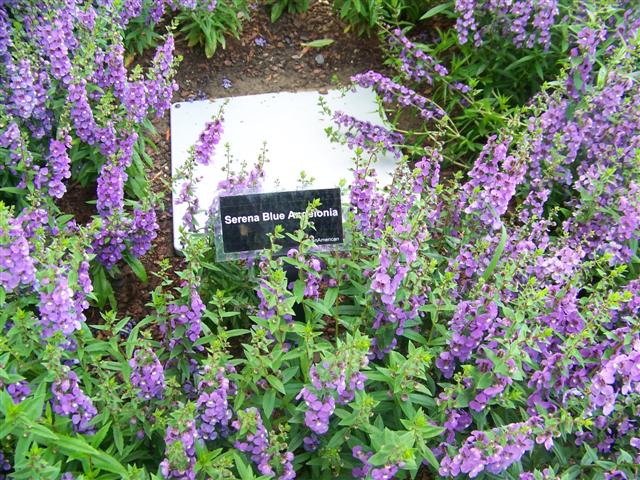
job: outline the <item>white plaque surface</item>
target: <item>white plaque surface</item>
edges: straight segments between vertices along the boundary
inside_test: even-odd
[[[225,145],[227,143],[233,160],[232,169],[238,171],[244,162],[249,171],[257,162],[266,142],[267,151],[263,191],[290,190],[298,188],[300,175],[303,170],[307,178],[314,177],[313,187],[322,188],[337,187],[341,179],[351,181],[354,153],[345,145],[331,142],[325,131],[326,127],[335,126],[329,117],[321,111],[318,101],[321,96],[332,111],[339,110],[360,120],[384,127],[373,90],[359,88],[354,91],[329,90],[325,95],[316,91],[298,92],[285,92],[235,97],[224,99],[175,103],[171,109],[171,154],[172,176],[188,159],[188,152],[206,125],[224,104],[223,134],[210,166],[197,165],[194,176],[201,179],[197,185],[196,192],[201,209],[207,210],[215,197],[218,183],[227,177],[222,168],[226,166]],[[388,183],[397,160],[391,153],[377,159],[376,170],[382,183]],[[173,207],[174,247],[180,248],[177,232],[186,208],[184,204],[175,205],[176,194],[173,194]],[[197,218],[199,225],[205,225],[206,218],[202,212]]]

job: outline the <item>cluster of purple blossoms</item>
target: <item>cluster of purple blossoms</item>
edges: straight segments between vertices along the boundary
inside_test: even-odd
[[[348,147],[351,149],[358,147],[366,151],[376,151],[380,149],[387,151],[393,154],[399,159],[402,155],[400,146],[404,144],[404,136],[399,133],[390,131],[382,126],[374,125],[369,122],[358,120],[351,116],[339,111],[335,111],[333,117],[333,121],[346,130],[345,136]]]
[[[33,161],[30,153],[26,148],[22,135],[18,126],[15,122],[11,122],[7,127],[0,135],[0,146],[9,150],[9,157],[10,161],[8,165],[8,169],[12,174],[16,175],[17,173],[15,167],[22,161],[25,167],[29,167]],[[0,164],[0,171],[6,168],[7,166]],[[18,184],[24,187],[24,179]]]
[[[228,426],[232,416],[232,411],[229,404],[229,397],[236,393],[237,387],[225,376],[227,372],[231,372],[235,370],[233,366],[224,367],[220,367],[215,370],[209,365],[205,365],[202,374],[203,378],[198,384],[199,395],[196,404],[200,424],[199,431],[201,437],[205,440],[215,440],[219,433],[226,437],[229,431]]]
[[[239,414],[238,418],[232,422],[233,428],[241,434],[244,434],[244,438],[236,440],[234,447],[240,451],[249,454],[251,459],[256,465],[259,472],[263,475],[274,476],[274,471],[270,463],[272,456],[269,452],[269,443],[268,434],[263,424],[259,411],[253,407],[245,410]]]
[[[303,294],[304,298],[312,298],[317,300],[320,294],[320,290],[323,284],[330,287],[336,285],[336,281],[320,274],[325,266],[321,260],[313,255],[307,258],[294,248],[288,250],[287,255],[290,258],[295,258],[300,262],[305,264],[308,269],[301,269],[299,273],[300,278],[303,280],[305,287]],[[263,292],[258,294],[262,302],[267,302]],[[293,283],[289,283],[288,289],[293,289]]]
[[[88,269],[88,263],[85,262],[79,269],[78,280],[81,288],[74,291],[69,284],[69,274],[59,270],[52,278],[44,278],[41,282],[39,310],[43,337],[50,337],[60,331],[67,338],[75,331],[81,329],[83,324],[86,319],[83,312],[89,307],[86,297],[92,290],[92,286],[85,268]]]
[[[515,157],[507,154],[511,140],[507,139],[501,142],[496,142],[496,137],[494,136],[489,139],[468,175],[469,179],[463,187],[463,193],[460,200],[461,204],[468,202],[464,212],[468,214],[477,213],[481,222],[487,225],[491,225],[493,229],[499,229],[502,224],[501,218],[507,210],[509,203],[516,193],[516,188],[524,179],[526,171],[526,165]]]
[[[268,476],[276,476],[276,472],[272,465],[277,465],[277,468],[280,472],[276,480],[292,480],[296,478],[296,474],[293,465],[294,456],[292,452],[286,451],[272,454],[268,434],[263,424],[259,411],[254,407],[238,412],[238,418],[232,422],[232,426],[238,433],[238,437],[233,446],[240,451],[248,454],[256,466],[260,474]]]
[[[469,403],[469,408],[477,412],[483,411],[491,400],[497,397],[504,392],[505,388],[513,382],[511,378],[499,375],[498,381],[486,388],[480,389],[477,391],[475,396]]]
[[[121,260],[126,249],[126,241],[129,237],[131,229],[131,220],[122,215],[117,214],[102,219],[101,229],[96,234],[93,240],[91,252],[96,253],[100,263],[108,269],[112,268]]]
[[[79,139],[92,146],[96,140],[96,133],[98,129],[87,95],[87,84],[86,80],[82,79],[68,85],[68,95],[67,100],[71,106],[70,111],[70,115]]]
[[[481,39],[475,15],[476,2],[473,0],[455,0],[455,10],[458,14],[458,17],[456,21],[456,28],[458,35],[458,40],[460,44],[464,44],[468,42],[470,34],[471,36],[472,34],[474,43],[477,46],[481,44]]]
[[[196,216],[199,210],[199,200],[195,193],[194,189],[196,181],[186,180],[181,183],[179,194],[176,199],[176,205],[183,204],[187,205],[182,218],[182,222],[183,226],[192,231],[196,229]]]
[[[83,392],[78,383],[78,378],[74,371],[68,371],[65,377],[56,379],[52,386],[52,408],[54,413],[63,416],[70,417],[75,431],[79,433],[93,433],[93,427],[89,423],[97,413],[91,399]]]
[[[404,462],[397,462],[379,467],[374,467],[369,463],[369,459],[372,455],[372,452],[365,452],[362,446],[359,445],[352,448],[352,456],[361,462],[362,466],[352,468],[352,474],[353,478],[370,478],[373,480],[389,480],[395,477],[396,473],[404,466]]]
[[[153,240],[157,237],[157,231],[159,227],[156,221],[156,213],[154,207],[150,207],[144,210],[138,209],[134,209],[134,214],[129,239],[131,243],[131,251],[135,257],[141,257],[151,249]]]
[[[154,109],[158,118],[162,117],[165,111],[169,110],[173,94],[178,88],[177,83],[172,79],[173,75],[174,54],[175,45],[173,37],[169,36],[163,45],[158,48],[154,56],[152,68],[150,74],[150,78],[147,84],[147,89],[149,101],[149,105]]]
[[[139,16],[142,12],[143,4],[142,0],[129,0],[123,3],[123,7],[121,11],[121,15],[119,19],[120,24],[124,27],[128,24],[130,20]],[[164,0],[161,1],[164,2]]]
[[[285,294],[284,290],[279,292],[277,288],[269,282],[271,272],[269,263],[263,256],[258,264],[260,270],[260,274],[258,286],[255,291],[258,298],[259,302],[255,315],[263,319],[268,320],[272,318],[280,313],[280,307],[284,299]],[[289,313],[281,314],[281,318],[288,322],[292,321],[292,317]]]
[[[354,171],[354,177],[350,191],[350,205],[359,229],[363,234],[372,236],[376,238],[380,237],[384,219],[385,203],[385,199],[378,189],[378,183],[376,175],[376,170],[372,168],[359,168]]]
[[[190,480],[196,480],[195,466],[196,462],[196,445],[197,433],[194,419],[190,419],[176,426],[168,426],[166,431],[165,438],[166,447],[165,452],[165,458],[160,464],[160,470],[163,476],[167,479]]]
[[[567,233],[567,245],[575,251],[583,251],[586,258],[593,258],[606,253],[611,255],[613,264],[626,263],[633,255],[627,242],[637,236],[637,222],[629,221],[638,208],[637,203],[629,200],[628,192],[637,188],[630,172],[633,168],[632,153],[637,147],[636,133],[640,127],[639,117],[640,105],[638,98],[640,84],[612,71],[607,74],[606,89],[593,84],[595,75],[590,75],[591,83],[585,82],[584,93],[572,90],[581,97],[579,103],[569,94],[565,93],[550,98],[543,96],[540,100],[549,104],[544,113],[530,122],[528,141],[532,147],[527,177],[532,189],[524,204],[523,219],[533,215],[540,216],[552,192],[557,188],[574,190],[576,195],[567,205],[573,214],[562,223],[562,230]],[[611,206],[619,208],[623,221],[604,212]],[[572,70],[567,77],[572,78],[576,72]]]
[[[27,59],[21,59],[16,66],[12,63],[7,64],[7,73],[9,76],[9,88],[12,92],[11,97],[11,106],[17,116],[27,119],[31,117],[33,111],[37,104],[37,98],[34,84],[35,80],[31,68],[31,62]]]
[[[222,192],[229,194],[245,190],[258,188],[264,180],[265,175],[264,166],[264,162],[258,161],[249,172],[244,171],[234,174],[227,173],[227,178],[219,182],[217,186],[218,192]]]
[[[470,414],[464,410],[460,409],[446,409],[445,414],[447,419],[442,426],[446,429],[447,435],[445,441],[448,444],[454,444],[456,433],[460,433],[463,432],[472,424],[473,420]]]
[[[33,166],[36,173],[34,180],[34,184],[39,190],[46,186],[49,195],[55,198],[62,198],[66,191],[66,187],[62,181],[71,178],[71,161],[67,150],[71,147],[71,137],[65,134],[63,141],[52,139],[50,143],[47,165],[43,167]]]
[[[458,15],[456,22],[459,44],[466,44],[471,37],[476,46],[482,45],[484,34],[499,31],[503,37],[511,37],[515,47],[533,48],[536,43],[542,46],[546,49],[550,47],[551,37],[551,30],[559,13],[558,0],[519,0],[511,2],[463,0],[455,0],[455,10]]]
[[[207,123],[203,131],[200,135],[194,147],[195,151],[195,161],[202,165],[209,165],[214,154],[216,145],[219,143],[223,130],[222,119],[217,119]]]
[[[498,474],[504,471],[511,465],[519,461],[523,455],[532,450],[535,444],[532,438],[534,429],[539,423],[539,417],[532,417],[527,422],[510,424],[503,427],[494,429],[489,432],[475,431],[467,438],[454,456],[450,457],[447,453],[440,462],[439,476],[448,477],[455,477],[461,474],[466,474],[470,478],[474,478],[484,471],[494,474]]]
[[[623,395],[640,394],[640,337],[636,337],[633,342],[631,353],[620,353],[605,361],[600,369],[593,378],[590,390],[589,400],[592,409],[601,408],[604,415],[608,415],[612,413],[615,407],[618,395]]]
[[[407,107],[411,106],[416,108],[423,119],[428,120],[435,118],[438,119],[445,116],[445,112],[433,102],[427,98],[379,73],[373,71],[369,71],[364,73],[355,75],[350,78],[352,82],[364,88],[374,88],[381,98],[383,102],[388,104],[396,102],[403,107]]]
[[[11,37],[11,27],[9,19],[7,13],[4,9],[0,9],[0,61],[4,62],[8,61],[10,57],[9,53],[11,47],[13,43]]]
[[[24,380],[13,383],[6,386],[6,389],[15,404],[17,404],[25,400],[31,393],[31,389],[28,382]]]
[[[606,38],[606,29],[603,28],[597,31],[588,27],[584,27],[577,35],[577,46],[570,50],[570,58],[577,62],[581,62],[575,67],[574,74],[567,78],[569,95],[575,100],[579,99],[580,95],[584,94],[591,80],[591,75],[596,59],[597,48]],[[580,85],[576,87],[574,76],[579,73]]]
[[[312,365],[309,371],[311,385],[303,387],[295,399],[303,399],[305,407],[305,424],[314,434],[321,435],[327,433],[331,417],[335,410],[337,404],[346,404],[354,400],[356,391],[363,391],[367,377],[360,370],[368,365],[369,360],[366,352],[351,349],[348,345],[344,345],[337,353],[335,358]],[[308,447],[318,442],[315,435],[305,441]]]
[[[327,433],[329,426],[329,421],[335,410],[335,400],[332,395],[325,395],[324,400],[320,400],[320,398],[306,387],[303,388],[296,397],[296,399],[303,399],[307,408],[305,415],[305,425],[315,433],[321,435]]]
[[[5,230],[0,228],[0,237],[3,241],[0,245],[0,285],[4,290],[9,292],[14,290],[20,285],[31,285],[35,280],[35,275],[36,271],[33,258],[31,256],[29,242],[25,236],[23,230],[13,219],[9,219]]]
[[[429,85],[433,85],[433,75],[444,77],[449,74],[448,70],[431,56],[427,54],[410,41],[400,29],[396,28],[387,39],[391,48],[400,50],[397,56],[400,63],[400,70],[408,79],[418,81],[426,81]]]
[[[111,157],[102,167],[97,182],[97,210],[103,218],[111,216],[115,213],[121,211],[124,206],[124,187],[128,176],[125,170],[130,166],[133,153],[133,147],[138,138],[136,132],[131,132],[119,140],[100,142],[104,144],[109,143],[109,150],[114,150]],[[118,149],[116,154],[114,149]]]
[[[439,165],[442,157],[434,150],[429,158],[423,157],[412,169],[406,168],[398,172],[398,177],[388,192],[382,192],[366,171],[357,170],[355,184],[352,189],[351,199],[356,219],[363,229],[362,233],[372,238],[387,240],[380,250],[379,265],[372,271],[365,271],[365,275],[371,278],[371,288],[377,313],[374,319],[373,328],[377,330],[383,327],[393,329],[395,333],[389,343],[384,345],[378,343],[378,338],[374,338],[372,344],[372,354],[381,358],[396,345],[398,336],[403,334],[406,322],[417,317],[419,307],[424,304],[423,294],[419,293],[403,296],[398,296],[401,287],[406,281],[412,265],[418,257],[418,253],[421,243],[429,236],[428,228],[438,217],[440,212],[434,193],[439,181]],[[425,212],[425,221],[418,223],[409,221],[411,215],[418,212]]]
[[[201,317],[205,309],[205,307],[195,287],[189,287],[190,294],[189,302],[180,304],[175,302],[171,303],[167,306],[167,311],[170,316],[169,322],[172,332],[169,344],[172,349],[177,344],[182,340],[174,334],[178,328],[185,328],[184,335],[192,342],[197,341],[202,331]],[[183,283],[184,288],[189,286]]]
[[[297,477],[293,465],[294,455],[291,451],[281,450],[282,444],[271,444],[267,433],[258,410],[252,407],[238,412],[238,418],[232,422],[232,426],[237,432],[237,436],[233,446],[240,451],[248,454],[260,473],[271,477],[275,477],[279,480],[292,480]]]
[[[38,26],[38,34],[41,41],[41,45],[48,59],[51,74],[55,79],[59,80],[68,85],[71,81],[71,72],[72,66],[69,56],[69,52],[61,18],[57,18],[50,21],[45,21]]]
[[[140,348],[135,351],[133,358],[128,362],[132,369],[130,380],[134,389],[138,390],[137,395],[145,400],[149,400],[153,398],[162,399],[164,394],[165,386],[165,380],[163,367],[155,353],[149,348]]]
[[[436,361],[436,365],[441,371],[445,378],[452,378],[456,360],[463,361],[468,360],[481,344],[483,340],[495,332],[499,324],[497,319],[498,307],[493,301],[482,300],[464,301],[459,304],[449,324],[449,328],[453,332],[449,344],[449,349],[441,353]]]

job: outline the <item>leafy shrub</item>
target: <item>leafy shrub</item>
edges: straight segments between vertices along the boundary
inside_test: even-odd
[[[348,29],[353,29],[358,35],[371,33],[375,28],[383,17],[383,8],[380,0],[335,0],[333,4],[334,10],[339,13],[340,18],[348,24]]]
[[[178,272],[161,262],[145,318],[134,320],[110,310],[94,310],[100,318],[85,319],[98,279],[88,276],[92,256],[111,262],[102,246],[117,259],[120,244],[133,254],[149,247],[152,210],[135,210],[133,197],[125,203],[119,159],[130,150],[104,155],[101,135],[91,145],[87,139],[116,122],[123,146],[141,124],[125,117],[139,111],[118,103],[119,87],[133,88],[142,76],[101,87],[92,81],[96,62],[80,62],[83,50],[101,44],[107,27],[83,30],[75,23],[91,12],[105,19],[110,11],[91,8],[59,17],[42,7],[27,13],[1,6],[0,31],[10,48],[0,50],[9,81],[3,84],[2,158],[7,186],[0,216],[0,468],[14,478],[271,478],[413,478],[422,469],[439,478],[573,479],[636,478],[640,448],[637,427],[640,291],[638,241],[640,236],[639,149],[640,87],[637,80],[640,41],[638,11],[628,10],[609,23],[609,9],[593,10],[572,38],[567,70],[532,99],[506,129],[491,135],[466,175],[441,171],[450,125],[448,111],[428,97],[373,71],[354,76],[354,83],[375,88],[385,106],[399,105],[430,126],[419,145],[395,121],[387,131],[336,111],[333,135],[354,148],[354,179],[345,189],[351,208],[345,223],[353,236],[349,251],[328,253],[313,250],[311,213],[322,205],[312,202],[293,236],[299,245],[284,256],[274,255],[284,232],[275,230],[272,247],[250,262],[217,263],[211,231],[198,225],[192,166],[218,162],[222,117],[213,118],[202,133],[175,185],[178,199],[188,205],[180,234],[184,245],[184,268]],[[99,218],[82,226],[59,212],[52,199],[65,187],[66,167],[72,176],[96,170]],[[151,99],[170,100],[172,63],[170,39],[160,49],[143,84]],[[426,82],[448,81],[446,72],[394,34],[404,52],[401,71]],[[25,58],[49,77],[45,114],[40,115],[19,79],[28,78]],[[232,172],[217,188],[228,193],[259,185],[267,173],[263,157],[250,172]],[[401,158],[390,187],[376,178],[375,158],[388,150]],[[129,216],[135,224],[116,244],[112,237],[95,246],[105,223]],[[45,44],[26,34],[32,13],[65,41]],[[50,165],[46,186],[36,187],[35,175]],[[73,89],[79,79],[88,80],[86,97]],[[69,143],[85,156],[64,159]],[[38,138],[38,126],[51,117],[51,129]],[[95,122],[74,122],[73,117],[90,112]],[[121,71],[118,54],[115,61],[104,72]],[[70,19],[72,30],[58,26],[58,18]],[[82,31],[86,41],[70,47]],[[60,127],[71,139],[53,134]]]
[[[175,17],[180,25],[179,30],[190,48],[197,45],[204,47],[205,54],[208,58],[212,57],[219,46],[225,47],[227,34],[239,39],[242,29],[242,23],[249,15],[247,0],[212,0],[206,8],[182,9]]]
[[[293,13],[302,13],[307,11],[309,7],[309,3],[308,0],[274,0],[271,4],[271,21],[274,22],[278,20],[284,12]]]

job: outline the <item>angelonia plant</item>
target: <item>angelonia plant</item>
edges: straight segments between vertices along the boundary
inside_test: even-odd
[[[215,187],[222,193],[257,188],[269,172],[266,152],[252,165],[236,169],[220,143],[225,126],[224,112],[217,113],[205,126],[173,185],[177,201],[186,206],[179,233],[183,258],[179,269],[160,259],[144,313],[133,318],[109,305],[109,281],[125,261],[142,276],[140,259],[152,246],[156,234],[155,201],[145,178],[152,118],[166,111],[176,87],[172,36],[166,36],[144,66],[126,68],[123,34],[143,8],[132,2],[6,2],[0,5],[0,176],[0,479],[347,479],[472,478],[521,480],[570,479],[633,479],[639,477],[640,339],[640,83],[640,12],[629,3],[601,1],[575,6],[568,17],[567,55],[552,82],[540,84],[538,93],[500,120],[503,126],[484,138],[479,152],[457,166],[449,143],[465,137],[457,129],[455,109],[486,108],[469,87],[450,76],[450,69],[401,30],[387,30],[397,75],[371,71],[352,76],[352,85],[373,88],[390,116],[387,126],[373,125],[323,106],[335,123],[327,133],[353,150],[353,176],[342,185],[349,206],[344,223],[351,239],[343,250],[321,251],[313,243],[313,211],[322,205],[312,201],[296,232],[273,231],[272,246],[248,260],[217,262],[214,232],[201,213],[215,214],[215,206],[197,204],[195,165],[224,168],[228,177]],[[481,26],[493,12],[492,24],[505,29],[530,2],[509,2],[504,16],[495,2],[465,7],[458,1],[455,8]],[[83,218],[64,198],[80,184],[97,191]],[[521,41],[545,48],[547,23],[533,22]],[[382,154],[398,159],[392,178],[378,178],[375,165]],[[430,94],[426,84],[458,96],[453,109]],[[469,42],[484,41],[490,29],[469,26]],[[407,114],[420,122],[417,131],[405,126]],[[282,252],[279,245],[288,235],[296,246]]]

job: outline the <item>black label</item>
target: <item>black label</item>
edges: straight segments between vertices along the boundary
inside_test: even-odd
[[[269,234],[274,232],[276,225],[281,225],[286,233],[292,233],[299,229],[301,217],[307,209],[308,204],[318,198],[321,203],[317,210],[311,213],[310,218],[315,228],[307,233],[314,237],[314,242],[318,245],[338,244],[343,242],[342,214],[340,188],[329,189],[307,190],[226,196],[220,197],[220,217],[224,254],[261,250],[270,247]],[[286,248],[295,246],[295,242],[287,236],[278,240],[278,244]]]

